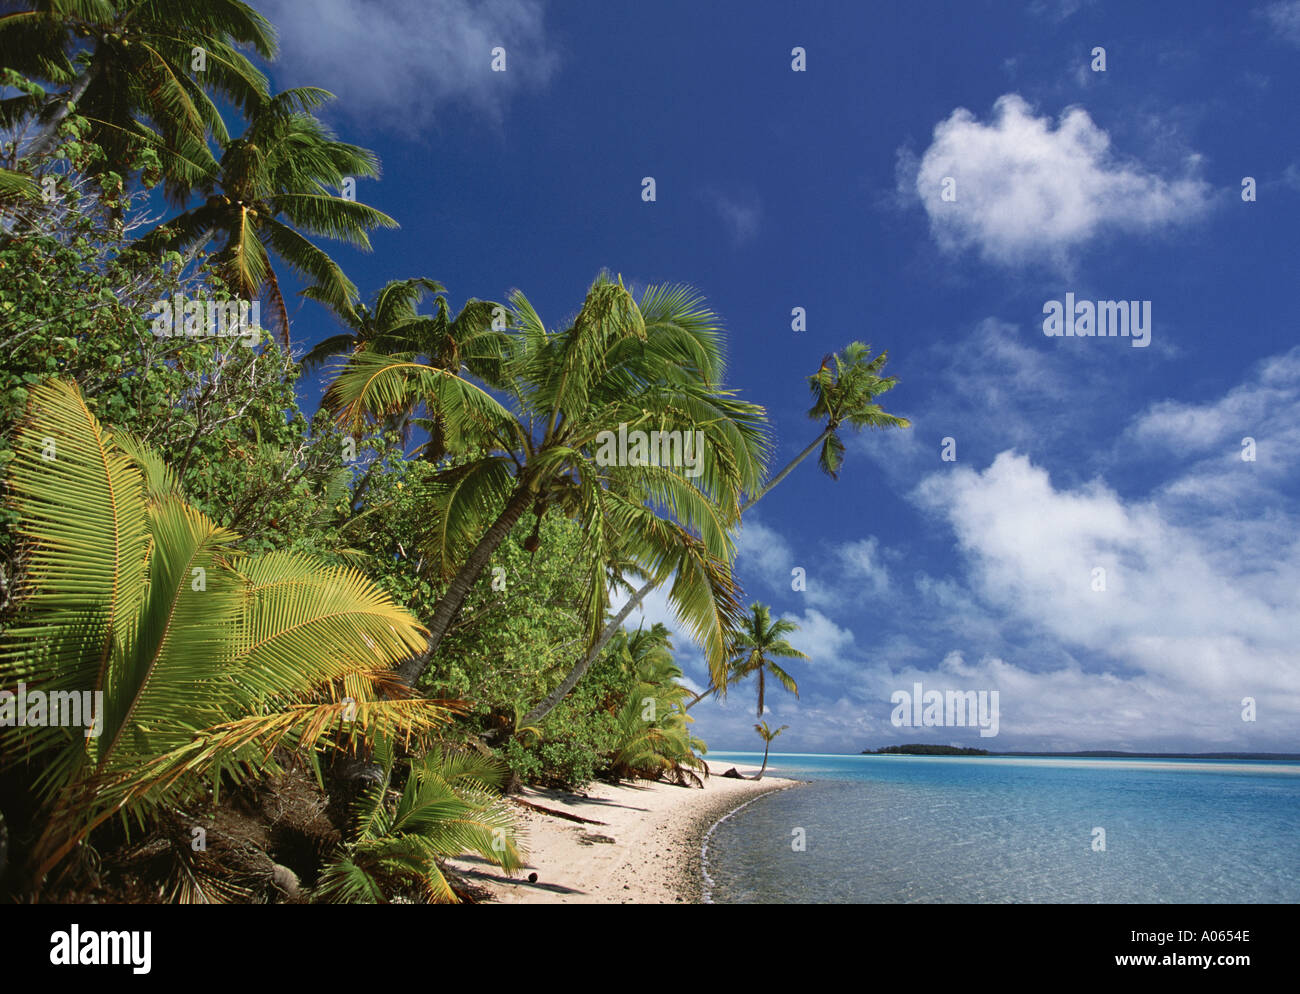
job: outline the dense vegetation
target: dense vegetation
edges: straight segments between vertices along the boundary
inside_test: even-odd
[[[832,477],[843,460],[842,427],[906,427],[874,402],[895,380],[881,375],[886,356],[854,342],[808,377],[819,433],[792,463],[770,476],[767,415],[726,385],[722,322],[690,287],[655,285],[635,294],[610,274],[597,274],[571,323],[549,327],[523,294],[454,306],[432,277],[394,279],[363,297],[320,242],[361,244],[396,221],[344,194],[345,183],[379,169],[373,153],[341,141],[313,115],[330,95],[314,88],[271,94],[256,61],[274,57],[274,30],[239,0],[160,4],[129,0],[33,0],[0,17],[0,526],[0,893],[14,900],[450,902],[466,892],[442,860],[470,851],[510,872],[523,865],[507,794],[524,782],[573,787],[598,778],[646,778],[699,786],[705,745],[691,733],[691,704],[755,677],[761,718],[767,677],[798,691],[776,658],[804,658],[780,637],[794,628],[755,603],[747,614],[732,568],[741,515],[813,452]],[[657,461],[610,466],[596,457],[598,436],[624,424],[647,431],[701,431],[706,441],[698,477]],[[701,695],[685,688],[666,627],[624,628],[630,613],[658,587],[707,658],[711,682]],[[303,369],[329,362],[330,387],[320,412],[301,411],[295,387]],[[291,271],[319,307],[292,327],[281,281]],[[207,314],[248,315],[253,303],[268,320],[205,335]],[[95,727],[56,720],[54,703],[84,706]],[[182,304],[169,334],[160,333],[160,301]],[[220,107],[244,118],[234,138]],[[293,345],[320,341],[296,360]]]

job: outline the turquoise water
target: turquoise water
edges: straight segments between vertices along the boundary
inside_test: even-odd
[[[704,845],[705,899],[717,903],[775,902],[970,903],[1005,902],[1106,903],[1300,903],[1300,765],[1285,762],[1237,761],[779,755],[768,762],[771,774],[810,781],[807,785],[761,797],[714,826]],[[761,754],[710,752],[708,760],[759,764]],[[1105,829],[1105,851],[1094,851],[1094,828]]]

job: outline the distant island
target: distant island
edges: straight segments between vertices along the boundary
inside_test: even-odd
[[[1108,750],[1094,750],[1059,752],[991,752],[983,749],[931,744],[906,744],[862,750],[861,755],[959,755],[1005,757],[1103,758],[1218,760],[1262,760],[1295,761],[1300,760],[1300,754],[1290,753],[1243,753],[1237,752],[1201,753],[1142,753]]]
[[[989,755],[988,751],[983,749],[956,747],[947,745],[929,744],[906,744],[883,747],[876,750],[863,750],[862,755],[880,755],[885,754],[908,755]]]

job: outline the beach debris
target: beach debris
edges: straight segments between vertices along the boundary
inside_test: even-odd
[[[509,797],[511,802],[525,808],[544,814],[583,824],[600,825],[606,825],[607,823],[571,814],[567,812],[549,808],[514,797]]]

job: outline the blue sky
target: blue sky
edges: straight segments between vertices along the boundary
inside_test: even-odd
[[[269,0],[260,4],[281,30],[274,85],[319,84],[340,95],[327,116],[343,136],[377,150],[383,177],[359,184],[358,196],[398,218],[401,230],[376,234],[374,253],[336,252],[366,297],[388,279],[420,275],[440,279],[456,302],[521,288],[554,326],[570,316],[602,266],[637,282],[688,282],[705,293],[730,330],[730,383],[769,408],[780,466],[815,436],[805,380],[824,355],[855,339],[886,350],[900,383],[884,406],[914,422],[910,431],[850,436],[846,468],[833,482],[808,462],[758,506],[741,533],[738,571],[748,594],[803,625],[791,640],[814,658],[795,667],[802,696],[774,695],[767,721],[791,726],[777,744],[785,751],[849,751],[906,741],[951,742],[997,749],[1300,750],[1300,348],[1296,345],[1300,183],[1300,2],[1143,4],[1079,0],[957,3],[657,3]],[[1001,731],[892,726],[890,695],[918,682],[927,690],[998,690]],[[1078,299],[1151,301],[1152,339],[1045,337],[1042,307],[1070,292]],[[715,749],[754,748],[752,688],[739,686],[724,703],[697,706],[697,730]],[[305,301],[295,313],[294,339],[304,347],[336,330],[325,312]],[[696,684],[704,679],[700,655],[681,637],[679,657]],[[791,330],[791,308],[806,307],[807,331]],[[489,69],[496,45],[506,48],[506,72]],[[657,202],[642,202],[644,176],[655,177]],[[790,589],[794,566],[807,570],[807,590]],[[791,71],[794,47],[806,49],[806,72]],[[955,439],[957,461],[941,460],[942,439]],[[673,621],[661,598],[645,616]],[[1255,178],[1256,201],[1241,198],[1245,176]],[[1093,71],[1095,47],[1105,47],[1106,71]],[[1255,461],[1241,459],[1245,437],[1255,439]]]

